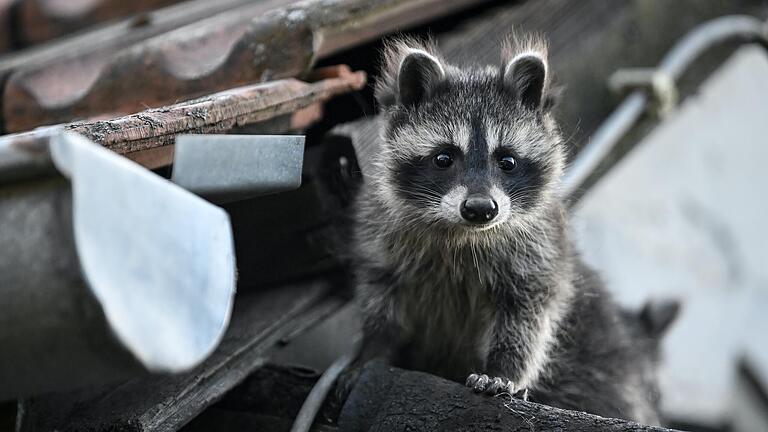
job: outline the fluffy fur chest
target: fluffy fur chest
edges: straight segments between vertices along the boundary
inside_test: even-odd
[[[448,269],[432,265],[431,272],[426,270],[417,276],[402,280],[395,293],[398,325],[404,330],[403,349],[399,356],[403,367],[426,371],[457,380],[463,380],[469,371],[483,370],[489,347],[491,330],[495,317],[495,308],[489,288],[479,280],[475,271],[464,271],[465,277],[458,277]]]

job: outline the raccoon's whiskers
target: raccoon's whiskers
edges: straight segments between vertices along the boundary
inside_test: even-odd
[[[475,244],[474,239],[470,240],[470,245],[476,270],[477,272],[479,282],[483,285],[483,281],[480,270],[479,262],[477,257],[477,253],[475,248]]]

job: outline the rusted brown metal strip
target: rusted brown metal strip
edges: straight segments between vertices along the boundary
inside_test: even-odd
[[[142,41],[127,47],[111,51],[109,46],[63,58],[53,57],[32,67],[19,64],[10,74],[3,93],[3,122],[6,131],[22,131],[36,126],[90,117],[103,113],[129,113],[224,89],[262,81],[301,76],[309,70],[317,58],[328,55],[366,40],[484,1],[480,0],[459,0],[448,2],[433,0],[309,0],[293,4],[273,1],[267,12],[263,3],[250,4]]]
[[[194,100],[107,120],[81,122],[60,126],[67,130],[76,132],[112,150],[151,168],[169,164],[173,158],[172,145],[176,135],[182,133],[225,133],[233,129],[287,115],[292,116],[287,128],[306,127],[307,123],[317,119],[319,108],[317,104],[339,94],[361,89],[366,83],[365,72],[352,72],[345,66],[335,66],[318,70],[318,75],[328,77],[310,84],[293,78],[235,88]],[[21,133],[0,138],[0,142],[12,144],[5,147],[0,146],[0,179],[10,179],[16,175],[45,165],[46,153],[39,150],[47,139],[45,131],[36,133]],[[3,156],[2,148],[17,150]]]

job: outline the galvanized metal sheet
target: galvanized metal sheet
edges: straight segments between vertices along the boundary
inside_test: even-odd
[[[768,307],[768,202],[765,198],[768,182],[765,162],[768,158],[768,57],[761,47],[742,48],[703,85],[701,90],[657,128],[587,194],[577,208],[574,223],[585,259],[599,270],[621,303],[637,307],[649,297],[675,297],[683,300],[683,312],[664,342],[665,367],[662,372],[663,409],[676,417],[719,426],[731,416],[736,360],[747,350],[763,370],[768,370],[767,320],[763,311]]]
[[[200,195],[219,202],[243,199],[265,194],[295,189],[300,186],[303,160],[304,136],[253,135],[180,135],[176,139],[172,178],[173,182]]]
[[[62,134],[52,138],[51,147],[54,163],[72,182],[74,235],[79,259],[86,281],[103,308],[107,319],[116,336],[149,370],[174,372],[188,369],[202,360],[215,348],[228,323],[235,286],[235,265],[231,225],[226,212],[143,168],[75,134]]]
[[[229,322],[235,288],[235,260],[231,225],[227,212],[124,158],[72,133],[51,136],[47,150],[59,174],[0,185],[0,336],[0,400],[110,381],[149,372],[182,372],[204,360],[218,344]]]

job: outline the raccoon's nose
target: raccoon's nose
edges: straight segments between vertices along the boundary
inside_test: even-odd
[[[463,218],[468,221],[474,223],[485,223],[491,221],[498,213],[498,205],[494,200],[488,197],[480,195],[471,195],[462,203],[460,211]]]

